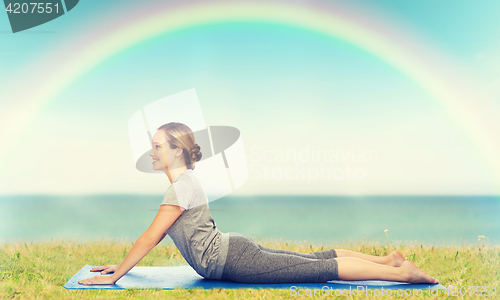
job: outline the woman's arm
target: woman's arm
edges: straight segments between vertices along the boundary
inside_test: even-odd
[[[156,245],[160,243],[165,237],[166,235],[166,231],[157,243]]]
[[[137,264],[143,257],[162,240],[167,230],[182,213],[182,211],[179,206],[169,205],[161,205],[158,213],[150,226],[138,239],[124,260],[119,266],[115,273],[111,275],[113,280],[116,282],[118,280]]]

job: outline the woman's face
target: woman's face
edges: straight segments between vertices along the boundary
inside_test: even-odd
[[[178,159],[179,160],[182,153],[182,148],[171,149],[169,144],[167,141],[165,132],[163,130],[159,130],[154,134],[152,142],[152,149],[149,154],[152,158],[152,165],[154,170],[166,172],[166,164],[170,170]]]

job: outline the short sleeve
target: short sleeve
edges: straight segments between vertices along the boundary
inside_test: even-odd
[[[161,205],[173,205],[181,207],[182,210],[186,210],[190,208],[191,200],[193,194],[192,187],[189,182],[183,181],[176,181],[168,188],[166,192],[163,200]]]

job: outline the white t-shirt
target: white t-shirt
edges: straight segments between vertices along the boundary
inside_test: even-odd
[[[198,179],[194,174],[193,170],[188,169],[177,178],[167,190],[161,205],[175,205],[180,207],[184,211],[166,232],[172,239],[184,258],[193,269],[201,276],[208,279],[221,279],[223,270],[227,255],[229,242],[229,237],[228,233],[223,233],[218,230],[209,210],[207,195]]]
[[[193,170],[189,169],[181,174],[171,185],[167,190],[165,195],[162,204],[170,204],[180,206],[182,211],[191,209],[198,206],[208,204],[208,199],[205,192],[198,179],[194,174]]]

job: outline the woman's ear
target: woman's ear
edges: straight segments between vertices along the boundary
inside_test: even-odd
[[[176,157],[180,157],[182,155],[183,151],[184,150],[180,147],[177,147],[175,150],[175,155]]]

